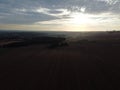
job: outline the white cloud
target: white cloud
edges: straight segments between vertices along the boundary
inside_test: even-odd
[[[72,12],[66,9],[55,9],[56,11],[60,11],[61,13],[52,14],[52,13],[49,15],[58,16],[68,15]]]
[[[38,9],[35,10],[35,11],[40,13],[48,14],[48,13],[51,10],[47,8],[39,7]],[[34,10],[33,11],[34,11]]]
[[[101,25],[114,24],[119,25],[120,17],[117,15],[116,15],[109,13],[104,13],[97,15],[91,14],[87,14],[76,12],[72,12],[69,16],[69,18],[63,18],[54,20],[44,21],[39,21],[34,24],[50,25],[73,25],[77,26],[82,25],[95,25],[93,26],[97,25]]]
[[[15,11],[24,12],[26,12],[28,10],[24,8],[19,9],[18,7],[16,10],[15,8]]]
[[[106,15],[106,13],[111,13],[114,17],[118,18],[113,20],[116,21],[114,20],[119,20],[117,15],[120,15],[120,0],[13,0],[0,0],[0,17],[4,17],[4,19],[2,18],[0,18],[0,23],[15,23],[19,24],[20,23],[29,24],[38,22],[42,22],[43,24],[43,21],[47,23],[49,22],[54,23],[69,23],[68,19],[72,18],[70,16],[74,13],[82,13],[96,16],[94,17],[90,17],[94,20],[101,20],[101,22],[107,20],[113,19],[112,16],[108,15]],[[105,17],[101,16],[99,15],[104,14],[107,16]]]
[[[104,1],[111,5],[113,4],[113,5],[117,3],[119,0],[97,0],[100,1]]]
[[[52,16],[59,17],[59,18],[64,15],[69,15],[71,12],[67,9],[60,9],[62,8],[58,9],[50,9],[41,7],[35,10],[32,10],[39,13],[41,13],[46,14]]]
[[[81,7],[80,11],[84,13],[86,9],[85,7]]]

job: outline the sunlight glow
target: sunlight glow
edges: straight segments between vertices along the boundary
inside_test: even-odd
[[[94,23],[94,20],[90,18],[90,16],[86,14],[80,13],[75,13],[71,14],[70,18],[71,16],[70,22],[71,24],[78,25],[86,25],[87,24]]]
[[[39,22],[39,21],[35,23],[34,24],[34,25],[38,25],[39,27],[43,26],[42,29],[47,30],[49,26],[49,30],[51,27],[53,31],[54,28],[54,30],[75,31],[98,31],[107,30],[111,30],[111,28],[114,29],[118,29],[120,28],[119,25],[119,21],[118,16],[108,13],[105,13],[97,15],[89,14],[81,12],[71,12],[67,17],[69,18],[63,18],[54,20],[44,21],[40,22],[42,21]],[[81,9],[84,11],[84,8]],[[47,28],[44,27],[47,25]],[[110,17],[112,18],[107,18]]]

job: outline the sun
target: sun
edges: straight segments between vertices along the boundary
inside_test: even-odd
[[[74,13],[69,16],[71,17],[69,22],[74,25],[85,25],[86,23],[86,25],[93,22],[93,21],[90,17],[89,15],[81,13]]]
[[[80,12],[74,12],[70,14],[69,19],[66,20],[64,26],[65,24],[67,29],[68,27],[68,30],[73,31],[89,31],[93,28],[90,28],[95,25],[96,25],[97,21],[93,19],[96,17],[93,15]]]

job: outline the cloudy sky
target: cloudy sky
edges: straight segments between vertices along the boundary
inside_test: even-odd
[[[60,31],[58,30],[65,31],[90,31],[109,30],[120,30],[120,0],[0,0],[0,29],[4,29],[9,30],[7,29],[16,30],[44,30],[55,30]]]

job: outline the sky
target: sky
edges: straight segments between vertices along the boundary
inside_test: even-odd
[[[3,30],[29,30],[48,31],[101,31],[116,30],[120,30],[120,0],[0,0],[0,29]]]

